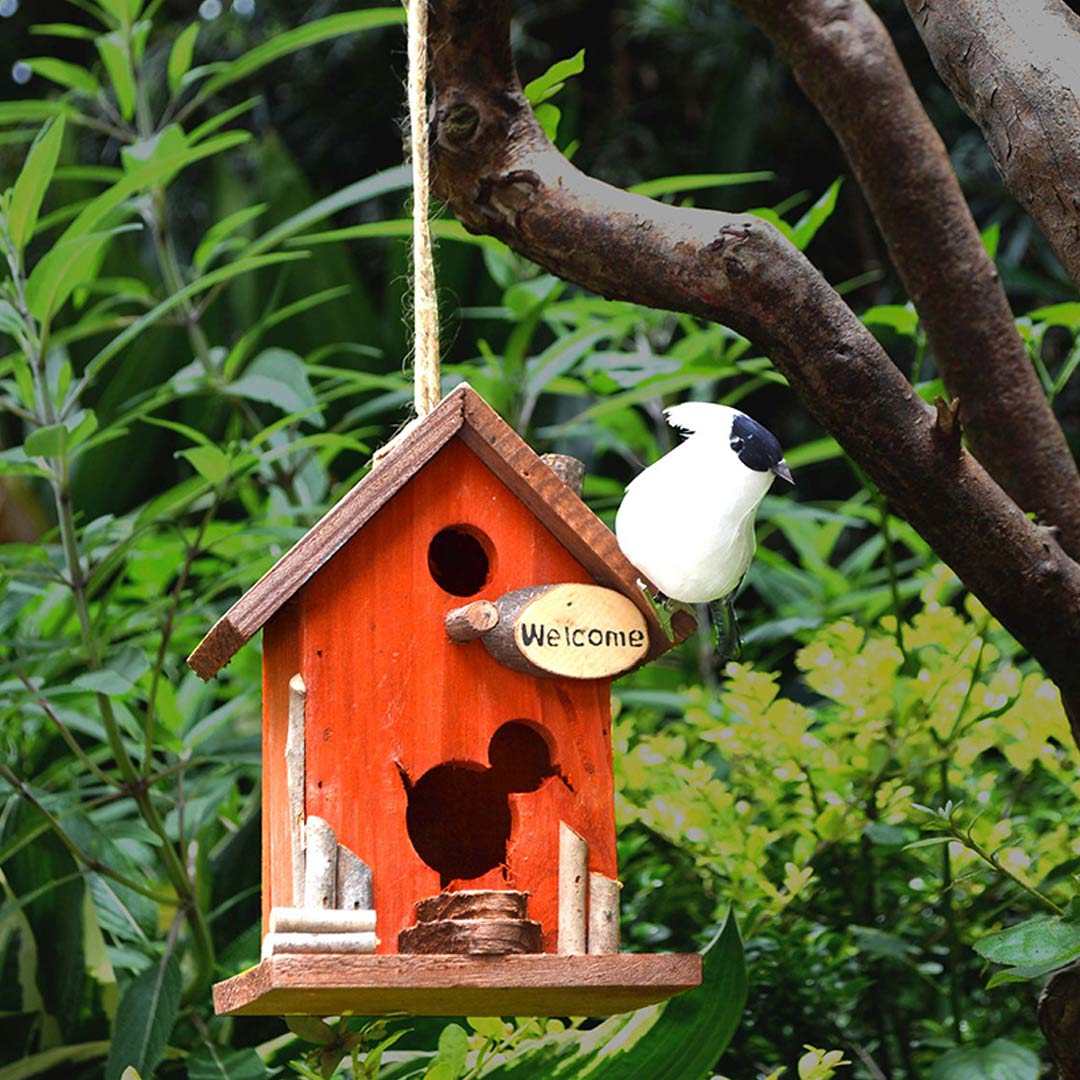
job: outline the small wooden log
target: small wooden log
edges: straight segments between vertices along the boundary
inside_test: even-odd
[[[356,954],[373,953],[377,945],[377,938],[373,931],[354,933],[292,933],[274,932],[266,934],[263,939],[262,958],[288,953],[303,954]]]
[[[553,453],[540,455],[540,460],[544,462],[560,480],[577,495],[581,497],[585,470],[585,464],[581,460],[569,455]]]
[[[420,900],[415,905],[415,916],[418,923],[432,922],[442,920],[489,919],[525,919],[527,915],[527,893],[509,890],[465,890],[449,893],[443,893]]]
[[[338,845],[334,831],[326,821],[319,817],[311,816],[306,819],[305,832],[306,850],[303,908],[336,908],[336,886]]]
[[[559,887],[557,950],[560,955],[580,955],[587,953],[587,924],[586,913],[588,882],[588,845],[585,839],[564,822],[560,822],[559,833]]]
[[[347,911],[363,911],[373,908],[373,891],[372,872],[369,866],[349,849],[339,843],[337,851],[335,907]]]
[[[294,933],[313,934],[318,933],[347,934],[374,932],[376,924],[376,914],[372,909],[362,910],[316,909],[275,907],[271,909],[269,920],[269,933]]]
[[[634,602],[621,593],[596,585],[573,583],[532,586],[505,594],[496,601],[498,623],[481,637],[486,649],[498,662],[514,670],[534,675],[584,679],[616,677],[646,660],[649,647],[648,630],[645,618]]]
[[[398,940],[398,953],[466,955],[497,955],[539,953],[543,951],[543,936],[540,924],[531,920],[483,918],[479,919],[450,919],[419,923],[400,932]]]
[[[480,600],[451,610],[445,615],[445,625],[447,633],[451,640],[458,643],[463,643],[474,640],[493,629],[499,621],[499,612],[495,604],[486,600]]]
[[[305,756],[305,726],[306,686],[300,674],[296,674],[289,680],[288,724],[285,753],[290,822],[292,881],[292,902],[299,905],[303,900],[305,867],[304,838],[306,767]]]
[[[619,897],[621,885],[618,881],[591,871],[588,876],[588,954],[618,954],[620,947],[620,908]]]

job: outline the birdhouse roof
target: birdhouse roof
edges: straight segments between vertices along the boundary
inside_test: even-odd
[[[613,533],[514,431],[465,383],[447,394],[434,410],[411,425],[351,490],[217,621],[187,660],[200,678],[209,679],[314,575],[451,439],[458,436],[600,584],[629,596],[645,615],[650,634],[649,660],[673,647],[637,582],[643,577],[623,554]],[[685,637],[694,627],[688,615],[676,616],[677,641]]]

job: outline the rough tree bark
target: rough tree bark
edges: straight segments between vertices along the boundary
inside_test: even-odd
[[[553,272],[602,294],[684,313],[730,325],[765,350],[817,418],[960,577],[1041,664],[1060,688],[1080,744],[1080,570],[1049,531],[1034,524],[963,448],[947,408],[935,417],[859,320],[808,261],[773,228],[750,216],[667,206],[605,185],[579,172],[546,139],[523,96],[509,47],[509,0],[442,0],[432,10],[434,172],[437,192],[471,231],[490,233]]]
[[[874,214],[899,275],[916,308],[946,387],[960,401],[960,417],[969,447],[991,475],[1022,508],[1059,527],[1061,544],[1073,558],[1080,558],[1080,474],[1015,325],[1012,312],[992,260],[988,256],[942,142],[920,102],[886,29],[865,0],[735,0],[735,4],[767,34],[803,89],[837,136]]]
[[[1080,285],[1080,18],[1060,0],[906,0],[907,6],[940,75],[963,109],[979,124],[1004,183],[1035,220],[1075,283]]]

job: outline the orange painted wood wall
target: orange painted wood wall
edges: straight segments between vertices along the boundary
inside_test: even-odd
[[[509,795],[512,817],[507,877],[496,869],[477,879],[453,882],[450,888],[515,888],[530,892],[529,914],[544,927],[546,951],[555,951],[557,926],[558,829],[561,818],[590,842],[590,869],[617,878],[610,737],[610,681],[540,679],[505,669],[490,657],[480,641],[458,646],[448,640],[442,622],[447,611],[472,599],[494,599],[511,590],[535,584],[591,581],[590,576],[456,436],[363,527],[266,627],[264,650],[264,918],[271,904],[289,902],[291,891],[284,757],[288,679],[299,670],[307,684],[307,813],[325,817],[344,844],[372,866],[380,952],[396,952],[398,931],[412,924],[414,901],[440,892],[440,878],[415,852],[406,829],[407,799],[398,764],[415,780],[442,762],[473,762],[486,767],[488,741],[500,725],[517,719],[541,728],[554,746],[553,759],[571,787],[552,777],[535,792]],[[428,570],[428,544],[439,530],[464,523],[483,531],[493,550],[489,583],[468,599],[443,591]]]

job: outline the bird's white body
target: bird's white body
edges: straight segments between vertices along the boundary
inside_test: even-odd
[[[741,413],[726,406],[693,402],[667,409],[668,423],[689,433],[684,441],[640,474],[628,486],[615,523],[616,536],[626,557],[663,593],[674,600],[690,603],[704,603],[730,596],[742,581],[755,550],[755,513],[776,475],[773,470],[748,468],[732,448],[732,423]],[[779,457],[784,476],[788,469]]]

